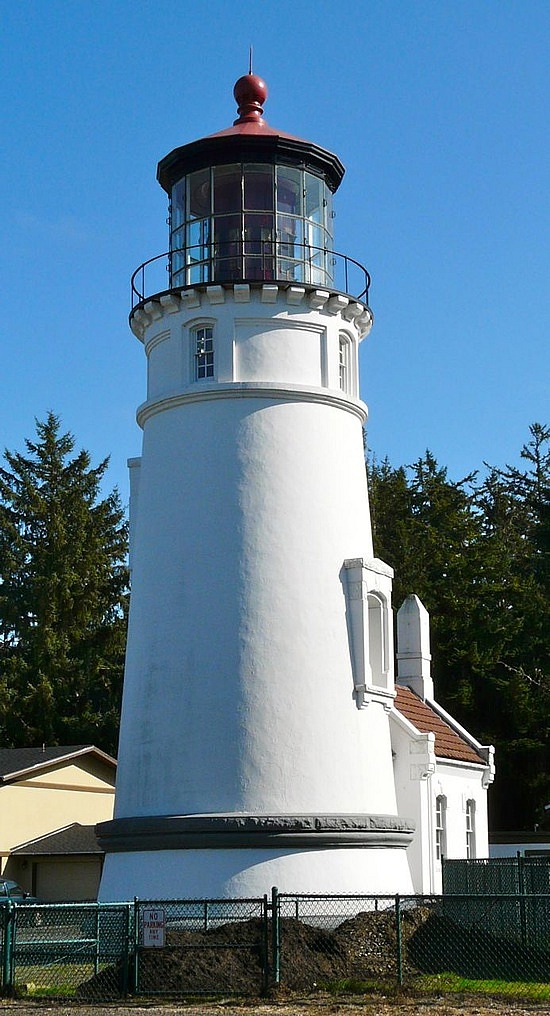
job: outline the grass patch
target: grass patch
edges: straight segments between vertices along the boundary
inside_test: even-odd
[[[397,993],[398,987],[395,981],[385,981],[377,979],[362,980],[355,978],[344,978],[328,982],[319,982],[318,988],[332,995],[339,995],[383,993]]]
[[[90,963],[64,963],[55,961],[49,964],[17,965],[16,976],[14,990],[16,997],[38,998],[43,997],[74,997],[77,993],[79,986],[94,975],[94,965]]]
[[[423,991],[454,992],[464,992],[470,994],[480,994],[511,998],[512,997],[546,1001],[550,999],[550,982],[539,982],[507,981],[495,979],[471,979],[449,972],[439,974],[422,976],[414,980],[413,988]]]
[[[31,983],[22,985],[15,984],[15,995],[19,998],[25,997],[29,998],[56,997],[74,997],[76,994],[76,986],[64,984],[46,987],[40,986]]]

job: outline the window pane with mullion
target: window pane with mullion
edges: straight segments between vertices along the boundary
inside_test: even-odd
[[[245,165],[243,173],[244,177],[244,209],[272,211],[274,207],[274,196],[273,167],[269,165]]]

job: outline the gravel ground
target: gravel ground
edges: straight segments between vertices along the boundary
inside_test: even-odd
[[[421,1000],[402,997],[391,999],[377,995],[335,999],[331,996],[316,995],[290,998],[273,1001],[232,1000],[205,1001],[201,1003],[159,1003],[144,1004],[143,1000],[135,1004],[114,1004],[89,1005],[60,1003],[1,1000],[0,1007],[13,1016],[114,1016],[176,1016],[463,1016],[550,1016],[550,1008],[546,1003],[540,1004],[520,1000],[516,1002],[463,996],[425,998]]]

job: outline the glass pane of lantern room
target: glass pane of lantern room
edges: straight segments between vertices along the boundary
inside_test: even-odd
[[[305,173],[305,217],[316,223],[323,223],[323,183],[321,179],[309,173]]]
[[[179,286],[185,284],[185,277],[183,272],[185,261],[185,253],[183,249],[185,241],[185,226],[179,229],[172,231],[171,237],[170,272],[171,286]]]
[[[244,165],[244,205],[245,209],[272,211],[274,206],[273,166],[268,165]]]
[[[325,224],[327,229],[327,233],[331,241],[334,239],[334,223],[333,200],[333,195],[329,188],[325,185],[324,189],[325,201]],[[328,243],[331,248],[333,243]]]
[[[190,261],[186,273],[187,283],[191,285],[195,285],[200,283],[210,281],[210,265],[206,262],[201,262],[197,263]]]
[[[271,245],[273,237],[273,215],[265,213],[246,213],[244,217],[244,230],[245,252],[255,254],[271,253]]]
[[[187,228],[187,248],[190,261],[206,260],[209,256],[210,234],[210,218],[204,219],[189,222]]]
[[[289,215],[283,215],[279,214],[277,217],[277,227],[278,255],[287,258],[299,259],[303,258],[303,245],[302,220]]]
[[[242,262],[241,215],[217,215],[214,220],[214,273],[213,278],[218,281],[226,281],[237,279],[243,275]]]
[[[311,253],[306,265],[306,281],[316,285],[327,285],[326,255],[325,252],[316,250],[311,247]]]
[[[305,278],[305,273],[303,261],[290,260],[279,257],[277,264],[277,278],[287,281],[303,282],[310,280]]]
[[[175,184],[172,190],[171,205],[171,225],[173,231],[179,228],[185,220],[185,177]]]
[[[303,189],[302,174],[300,170],[294,169],[284,166],[277,166],[277,210],[282,213],[299,217],[302,215],[302,195]]]
[[[214,173],[214,214],[233,212],[240,212],[242,207],[242,188],[241,165],[215,166]]]
[[[188,189],[187,218],[190,219],[202,218],[210,215],[211,210],[210,189],[210,169],[205,169],[200,171],[190,174],[188,178]]]

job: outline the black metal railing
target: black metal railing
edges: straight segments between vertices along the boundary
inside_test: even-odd
[[[153,296],[168,292],[208,284],[271,282],[286,285],[298,284],[327,288],[352,296],[354,300],[368,304],[371,279],[366,267],[346,255],[324,248],[283,240],[258,240],[245,238],[226,242],[207,243],[168,251],[147,260],[134,271],[131,279],[132,309]]]

